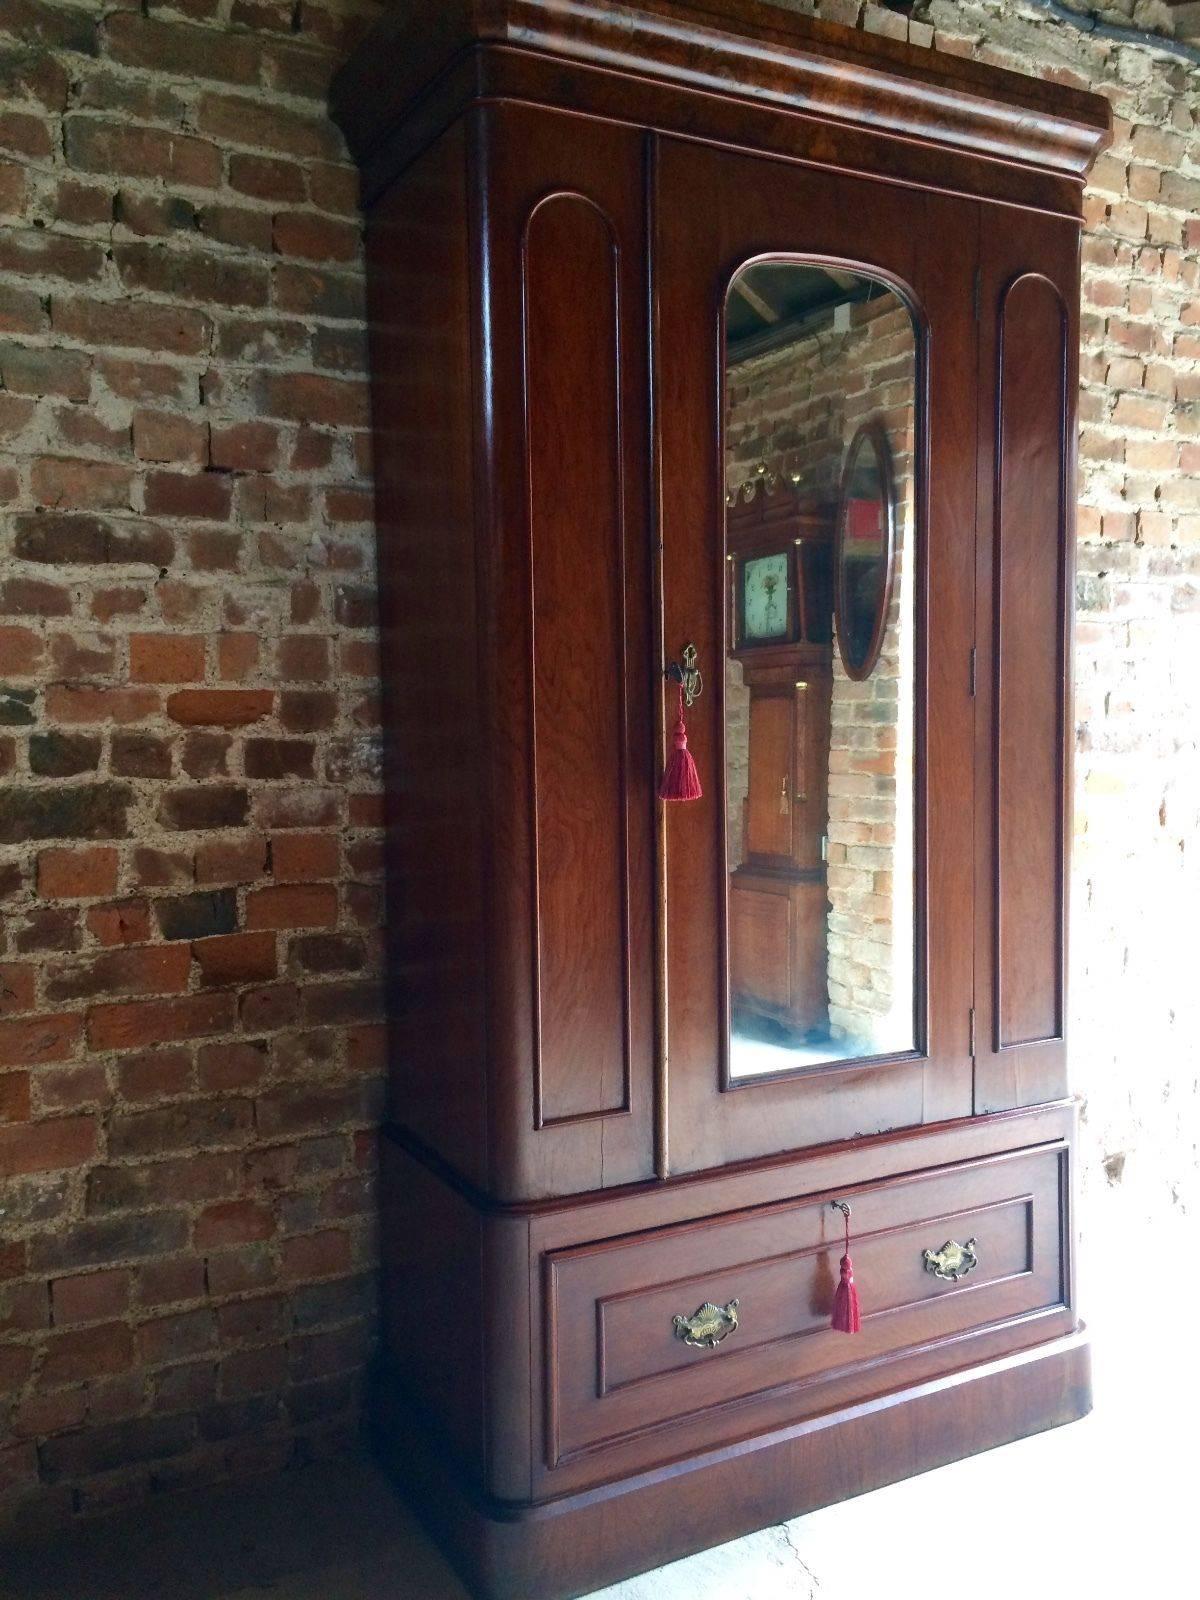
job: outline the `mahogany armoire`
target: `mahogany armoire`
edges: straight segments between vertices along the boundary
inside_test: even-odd
[[[743,1532],[1082,1415],[1090,1405],[1088,1350],[1073,1291],[1072,1140],[1064,1035],[1071,755],[1070,664],[1081,190],[1110,133],[1107,102],[1075,89],[825,24],[750,0],[401,0],[338,76],[332,106],[363,171],[388,772],[390,1091],[382,1144],[383,1351],[370,1417],[378,1447],[475,1594],[495,1600],[571,1597]],[[806,878],[808,1008],[740,1004],[729,977],[744,812],[756,794],[786,821],[807,805],[809,851],[779,869]],[[785,650],[805,563],[730,535],[750,495],[783,492],[828,509],[821,595],[819,715],[800,715],[809,657]],[[774,895],[759,852],[740,986],[783,971],[797,893]],[[703,797],[680,803],[658,797],[681,711]],[[829,1326],[847,1228],[862,1317],[856,1334]],[[760,705],[779,662],[781,747]],[[853,453],[860,437],[881,441],[874,476]]]

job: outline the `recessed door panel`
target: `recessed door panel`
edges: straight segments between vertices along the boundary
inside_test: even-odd
[[[503,1199],[530,1199],[633,1181],[653,1171],[653,776],[651,764],[651,562],[648,529],[648,402],[644,136],[531,107],[496,106],[479,113],[474,135],[489,187],[479,278],[492,358],[482,378],[491,543],[484,555],[496,607],[481,645],[494,670],[487,686],[495,791],[490,851],[493,982],[489,994],[494,1190]]]
[[[1073,731],[1070,717],[1074,518],[1068,486],[1073,482],[1077,368],[1069,310],[1079,299],[1078,227],[1067,219],[1014,217],[1000,207],[984,211],[981,255],[979,541],[979,676],[976,985],[978,1011],[975,1110],[992,1111],[1058,1098],[1067,1091],[1065,1044],[1067,892],[1066,851],[1069,827]]]

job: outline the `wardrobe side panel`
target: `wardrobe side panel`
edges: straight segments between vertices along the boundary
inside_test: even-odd
[[[389,1114],[475,1183],[486,1183],[486,967],[483,922],[487,791],[479,693],[480,609],[476,579],[472,324],[467,140],[463,124],[456,124],[395,180],[368,217],[367,246],[386,775],[389,958],[386,991],[391,1022]]]

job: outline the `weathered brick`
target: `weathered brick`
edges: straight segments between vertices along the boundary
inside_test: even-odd
[[[94,1117],[82,1116],[46,1120],[0,1127],[0,1177],[6,1178],[22,1173],[53,1171],[82,1165],[91,1159],[96,1147],[96,1125]]]
[[[128,1268],[87,1273],[54,1280],[49,1284],[56,1326],[103,1321],[120,1318],[128,1307],[133,1275]]]
[[[337,889],[331,885],[294,884],[249,891],[246,898],[246,924],[251,929],[280,929],[335,926],[337,918]]]
[[[91,1048],[99,1050],[121,1050],[149,1044],[204,1036],[227,1030],[232,1027],[232,1008],[226,996],[197,995],[173,1000],[137,1002],[91,1008],[87,1018],[87,1039]]]
[[[166,791],[159,802],[158,818],[165,827],[185,831],[217,829],[240,826],[247,818],[249,803],[247,791],[243,787],[235,785],[212,785]]]
[[[167,700],[167,714],[176,722],[189,726],[245,727],[259,721],[271,713],[275,696],[268,690],[222,690],[187,690],[172,694]]]
[[[35,516],[20,516],[15,519],[15,552],[22,560],[51,565],[143,565],[159,568],[169,565],[174,557],[174,541],[167,531],[145,522],[123,523],[93,516],[46,512]]]
[[[128,1164],[95,1167],[87,1177],[87,1209],[90,1214],[143,1209],[155,1205],[204,1201],[235,1193],[239,1183],[239,1157],[234,1151],[215,1149],[173,1153],[192,1144],[190,1135],[198,1129],[201,1145],[238,1145],[240,1133],[235,1102],[201,1102],[209,1108],[202,1118],[194,1103],[135,1114],[121,1124],[121,1138],[138,1145],[133,1154],[160,1157]],[[154,1144],[157,1137],[165,1137],[166,1145]],[[224,1103],[230,1108],[222,1112],[216,1109]]]
[[[64,120],[66,158],[71,166],[83,171],[163,179],[184,186],[211,189],[220,184],[221,156],[218,147],[208,140],[154,128],[137,127],[118,121],[89,116],[73,115]]]
[[[264,931],[238,934],[204,939],[194,945],[193,953],[201,973],[201,982],[206,987],[256,982],[273,979],[276,975],[276,950],[274,933]]]
[[[86,352],[21,345],[7,340],[0,343],[0,378],[6,391],[20,395],[56,395],[75,402],[85,402],[90,396],[92,377],[92,357]]]
[[[232,932],[238,922],[236,896],[232,890],[216,890],[156,901],[154,909],[162,937],[167,940],[187,940],[204,939]]]
[[[14,844],[51,839],[121,839],[128,835],[127,815],[132,796],[128,787],[120,784],[103,783],[28,789],[0,786],[0,843]]]
[[[110,847],[90,850],[54,849],[43,851],[38,855],[37,872],[38,894],[47,899],[74,898],[94,898],[113,893],[116,887],[119,860],[117,851]]]
[[[96,346],[129,347],[179,355],[198,355],[207,348],[211,332],[210,319],[204,313],[189,306],[159,305],[133,299],[118,301],[95,301],[51,296],[51,322],[56,333]],[[157,373],[156,383],[177,387],[179,379],[169,366]],[[115,376],[118,369],[110,363],[106,370]]]

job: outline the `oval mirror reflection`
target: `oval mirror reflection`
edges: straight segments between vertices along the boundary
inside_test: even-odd
[[[842,663],[849,677],[858,681],[869,677],[879,660],[892,591],[895,525],[891,452],[887,431],[880,421],[862,424],[849,445],[842,479],[835,551],[835,589],[836,631]]]

